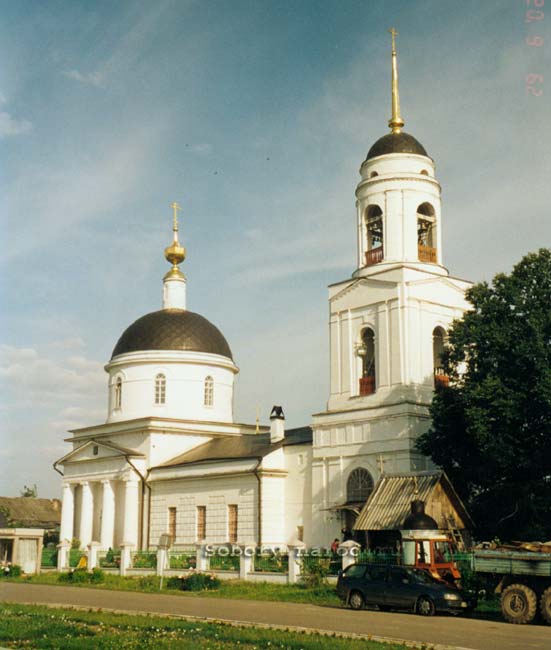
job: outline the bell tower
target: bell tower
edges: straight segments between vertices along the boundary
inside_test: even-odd
[[[442,266],[441,233],[441,188],[435,177],[435,165],[423,146],[412,136],[402,130],[405,123],[400,114],[396,41],[397,30],[392,29],[392,70],[391,81],[392,115],[389,121],[390,133],[377,140],[368,153],[360,168],[361,179],[356,190],[358,254],[356,275],[363,276],[380,273],[380,264],[389,265],[397,264],[430,265],[425,269],[433,273],[448,273]]]
[[[323,536],[318,543],[333,537],[348,520],[342,515],[357,506],[352,487],[360,475],[364,486],[372,486],[383,472],[409,472],[429,469],[429,461],[416,450],[415,441],[430,425],[429,408],[436,385],[447,380],[442,374],[440,359],[450,324],[469,308],[463,295],[471,283],[451,276],[442,261],[441,188],[436,178],[434,161],[416,138],[404,131],[399,98],[396,30],[391,29],[391,105],[390,132],[375,141],[360,168],[360,178],[356,192],[357,264],[351,278],[329,286],[330,334],[330,392],[326,410],[313,416],[313,503],[319,508],[313,528]]]

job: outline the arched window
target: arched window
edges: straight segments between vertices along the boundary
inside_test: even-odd
[[[362,331],[360,347],[358,351],[362,359],[362,375],[359,381],[359,391],[360,395],[369,395],[374,393],[376,388],[375,357],[375,350],[374,333],[371,328],[367,328]]]
[[[445,338],[446,334],[442,327],[436,327],[433,331],[433,367],[435,387],[447,386],[449,382],[449,378],[444,371],[442,361],[442,357],[445,347]]]
[[[377,205],[371,205],[367,207],[366,216],[367,247],[366,252],[366,266],[380,262],[383,258],[383,214],[381,208]]]
[[[374,171],[372,171],[370,175],[370,178],[376,177],[378,176],[378,172]]]
[[[212,407],[214,402],[214,382],[212,376],[207,376],[204,381],[204,406]]]
[[[365,468],[357,468],[351,472],[347,482],[347,503],[360,503],[364,504],[372,492],[374,487],[374,482],[370,473]]]
[[[428,177],[429,173],[426,169],[422,169],[420,173],[423,175],[427,175]]]
[[[435,225],[436,221],[434,208],[430,203],[424,202],[417,209],[417,225],[418,247],[418,253],[419,261],[433,263],[437,263],[436,248],[436,240]]]
[[[164,374],[160,373],[156,375],[155,382],[155,404],[166,404],[166,378]]]
[[[114,390],[114,409],[121,409],[122,399],[122,380],[119,376],[116,380]]]

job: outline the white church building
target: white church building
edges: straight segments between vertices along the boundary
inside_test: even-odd
[[[63,501],[60,540],[78,539],[83,549],[93,541],[103,550],[125,546],[136,550],[155,548],[162,533],[170,533],[175,548],[196,543],[277,545],[285,547],[301,540],[308,546],[327,546],[345,528],[354,528],[354,522],[382,473],[410,475],[435,468],[415,448],[415,439],[429,427],[429,407],[436,383],[448,381],[439,366],[448,328],[468,307],[464,295],[470,283],[452,276],[443,264],[441,193],[433,160],[415,138],[402,131],[395,44],[393,32],[391,131],[375,142],[361,165],[356,194],[357,224],[357,267],[351,277],[329,287],[330,338],[330,393],[326,409],[314,415],[311,426],[286,431],[283,412],[275,406],[268,427],[235,422],[233,409],[236,366],[230,347],[220,330],[204,317],[187,309],[185,277],[179,268],[186,254],[179,241],[176,203],[174,209],[173,242],[164,252],[172,267],[163,279],[162,309],[139,318],[122,333],[105,368],[108,375],[106,423],[71,431],[71,450],[54,464],[63,474]]]

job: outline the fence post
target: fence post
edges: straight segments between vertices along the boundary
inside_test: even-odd
[[[206,555],[206,546],[203,544],[196,544],[196,571],[208,571],[208,558]]]
[[[288,546],[288,583],[293,584],[297,582],[301,574],[302,565],[301,554],[303,554],[306,545],[302,542],[298,541],[291,545]]]
[[[352,540],[348,540],[341,543],[338,548],[338,551],[342,558],[342,567],[343,571],[350,565],[355,563],[358,555],[361,548],[360,544]]]
[[[69,566],[69,554],[71,543],[66,540],[62,540],[57,546],[58,551],[57,560],[57,570],[61,571]]]
[[[128,543],[123,542],[120,546],[121,550],[120,567],[120,575],[124,577],[127,573],[127,569],[131,566],[131,551],[134,547],[134,544]]]
[[[98,560],[97,553],[101,543],[92,541],[87,547],[87,569],[91,570],[98,566]]]
[[[240,556],[239,577],[242,580],[247,580],[247,575],[253,571],[253,559],[255,551],[255,545],[240,545],[241,552]]]

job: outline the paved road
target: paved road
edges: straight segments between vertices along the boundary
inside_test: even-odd
[[[0,587],[0,601],[12,602],[53,604],[108,608],[131,611],[204,617],[222,620],[304,627],[311,627],[323,630],[369,634],[429,643],[437,643],[472,650],[551,650],[551,627],[538,625],[518,626],[505,623],[444,616],[429,618],[408,614],[367,611],[356,612],[351,610],[292,603],[270,602],[162,595],[68,587],[1,582]]]

